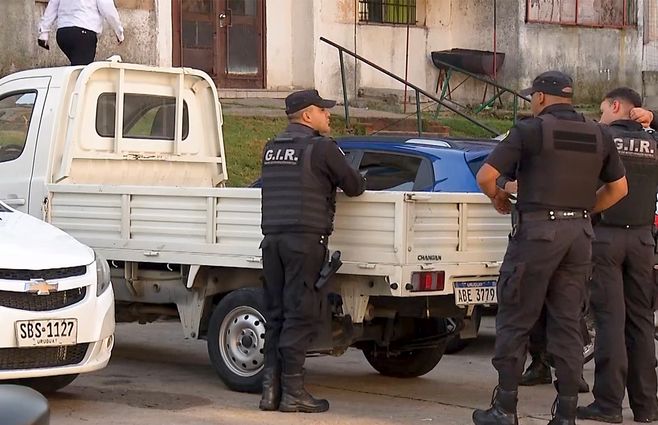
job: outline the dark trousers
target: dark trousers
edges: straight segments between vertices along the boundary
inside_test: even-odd
[[[544,307],[539,318],[531,330],[529,336],[528,352],[530,353],[533,358],[542,356],[547,358],[547,349],[546,326],[546,311]]]
[[[93,62],[95,58],[97,43],[97,34],[93,31],[78,27],[64,27],[57,30],[56,38],[58,45],[62,51],[68,58],[72,65],[87,65]]]
[[[564,396],[577,396],[583,361],[583,341],[580,325],[580,321],[585,300],[586,282],[590,271],[592,230],[590,219],[578,219],[547,221],[523,221],[523,217],[515,236],[511,237],[498,280],[498,310],[496,318],[496,335],[495,354],[492,362],[499,374],[499,384],[502,389],[510,391],[517,390],[526,357],[529,333],[539,318],[545,305],[546,314],[547,350],[553,354],[560,394]]]
[[[653,278],[654,244],[651,227],[630,229],[602,226],[595,227],[596,236],[593,246],[594,273],[592,283],[590,304],[595,316],[596,329],[595,362],[595,378],[593,393],[596,402],[601,408],[621,411],[623,399],[627,388],[631,408],[635,414],[649,417],[656,409],[656,399],[657,387],[653,305],[655,286]]]
[[[307,350],[312,340],[316,336],[320,317],[320,295],[314,287],[327,254],[327,237],[313,234],[289,233],[283,234],[266,235],[262,243],[263,269],[265,277],[265,297],[266,310],[265,361],[266,367],[271,367],[280,362],[285,374],[296,374],[302,372]]]
[[[531,330],[529,336],[528,352],[530,353],[533,358],[542,357],[550,363],[552,363],[552,357],[547,351],[546,322],[546,309],[544,308],[541,312],[540,317]],[[583,336],[583,344],[588,344],[592,342],[588,334],[587,319],[584,313],[581,317],[581,332]]]

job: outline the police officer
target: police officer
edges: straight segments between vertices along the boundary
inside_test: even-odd
[[[612,139],[599,124],[588,121],[571,106],[573,87],[571,78],[562,72],[550,71],[539,75],[524,93],[531,96],[531,107],[534,117],[519,121],[510,131],[509,135],[495,148],[477,175],[478,184],[500,213],[510,213],[509,194],[495,186],[498,176],[516,174],[518,181],[517,215],[501,269],[497,288],[498,302],[495,353],[492,363],[498,372],[499,380],[490,408],[473,412],[473,420],[476,425],[516,425],[518,421],[516,410],[519,380],[523,371],[529,332],[538,319],[545,304],[547,313],[548,351],[553,354],[556,368],[558,394],[556,408],[550,425],[575,425],[579,379],[582,372],[583,359],[580,320],[585,299],[585,285],[590,271],[592,228],[588,214],[606,209],[623,197],[627,191],[624,169]],[[599,179],[605,184],[597,191]]]
[[[546,309],[544,308],[538,320],[530,331],[529,336],[528,352],[531,356],[531,363],[523,374],[518,385],[525,386],[532,386],[552,383],[552,375],[550,363],[550,357],[547,352],[546,341]],[[515,175],[509,176],[500,175],[496,181],[497,187],[510,194],[515,195],[518,189]],[[589,386],[581,373],[579,384],[579,393],[585,393],[589,392]],[[581,320],[581,327],[585,332],[587,326],[584,316]]]
[[[347,196],[358,196],[365,191],[365,179],[347,161],[334,140],[325,136],[330,133],[329,110],[336,102],[321,98],[315,89],[291,93],[285,101],[289,124],[283,133],[266,144],[263,155],[262,176],[262,231],[264,235],[262,246],[266,312],[265,363],[262,398],[259,406],[261,410],[273,410],[314,413],[329,410],[329,401],[313,398],[304,388],[303,366],[307,349],[316,332],[320,295],[314,286],[327,255],[327,241],[333,229],[336,188],[341,188]]]
[[[658,184],[658,155],[656,138],[638,123],[630,119],[630,109],[641,106],[641,96],[632,89],[623,87],[608,92],[601,104],[601,123],[609,125],[618,150],[626,169],[629,189],[628,196],[609,209],[602,212],[594,228],[596,236],[593,245],[593,259],[594,267],[590,303],[595,316],[596,328],[594,402],[587,406],[578,408],[578,418],[614,423],[622,423],[622,402],[627,388],[631,407],[636,422],[651,422],[657,419],[658,407],[656,403],[657,385],[653,311],[655,284],[652,277],[655,245],[652,229],[656,205],[656,188]]]

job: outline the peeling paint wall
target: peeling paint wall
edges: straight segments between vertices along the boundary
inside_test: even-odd
[[[171,13],[170,6],[159,9],[159,3],[171,2],[169,0],[115,0],[124,27],[125,35],[125,42],[119,46],[112,30],[107,26],[99,37],[96,59],[100,60],[115,54],[121,55],[124,61],[148,64],[161,64],[168,56],[171,65]],[[55,28],[51,30],[50,51],[37,47],[37,26],[48,2],[41,0],[2,0],[3,24],[0,28],[0,76],[19,70],[40,67],[68,65],[68,60],[57,46],[55,39]],[[163,27],[159,26],[158,13],[161,19],[169,19],[169,23]]]
[[[572,27],[546,24],[528,23],[521,26],[518,37],[521,55],[518,60],[517,77],[521,85],[528,85],[537,73],[549,69],[559,69],[571,74],[575,83],[575,96],[577,101],[597,103],[606,91],[618,86],[628,86],[642,92],[642,54],[643,40],[642,14],[638,20],[638,28],[618,29]],[[519,11],[520,20],[525,16],[525,4]],[[640,13],[643,13],[642,0],[638,0]]]
[[[422,88],[431,88],[435,82],[437,70],[432,64],[429,54],[431,50],[450,48],[450,32],[447,23],[441,19],[445,6],[429,0],[418,2],[417,18],[420,25],[409,27],[409,49],[408,70],[406,62],[407,42],[407,26],[355,22],[357,1],[351,0],[314,0],[314,10],[315,34],[316,40],[323,36],[353,51],[380,66],[403,78],[407,72],[407,79]],[[337,98],[342,96],[342,88],[338,50],[317,40],[315,47],[315,81],[317,88],[327,95]],[[352,58],[345,55],[345,64],[349,97],[354,97],[358,88],[375,88],[380,89],[405,90],[402,84],[361,62],[357,62]]]

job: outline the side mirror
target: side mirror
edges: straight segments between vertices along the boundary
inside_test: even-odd
[[[48,402],[46,398],[38,392],[28,387],[16,385],[0,385],[0,424],[5,425],[48,425],[50,417]]]

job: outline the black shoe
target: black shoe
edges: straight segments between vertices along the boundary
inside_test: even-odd
[[[577,406],[578,396],[558,396],[553,404],[552,411],[553,418],[551,420],[548,425],[576,425]]]
[[[321,413],[329,410],[329,402],[324,399],[316,399],[307,392],[304,387],[304,373],[298,374],[281,374],[281,385],[282,393],[281,400],[279,404],[279,411],[285,412]]]
[[[534,358],[522,376],[519,385],[524,386],[532,386],[546,384],[550,384],[552,381],[552,375],[550,367],[546,361],[540,358]]]
[[[578,419],[586,419],[609,423],[623,423],[623,418],[621,412],[617,413],[602,410],[595,402],[594,402],[589,405],[584,407],[577,407],[577,415]]]
[[[578,391],[580,393],[588,393],[590,390],[589,386],[585,379],[583,375],[581,375]]]
[[[476,409],[472,416],[473,421],[475,425],[518,425],[517,408],[517,401],[518,391],[507,391],[497,387],[494,390],[490,408],[486,410]]]
[[[281,387],[280,368],[264,368],[263,382],[262,397],[259,406],[259,410],[270,411],[278,410],[281,397]]]

